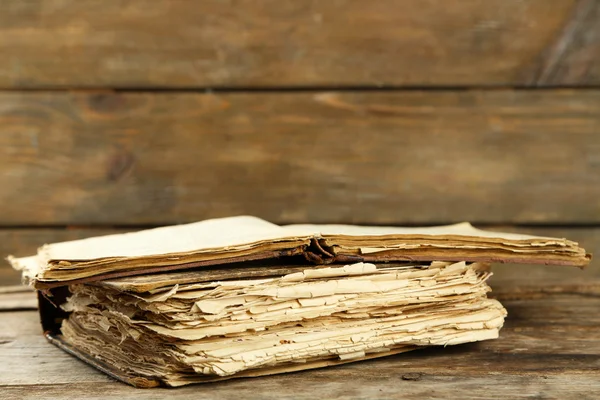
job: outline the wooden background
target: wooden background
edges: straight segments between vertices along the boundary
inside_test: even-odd
[[[27,255],[43,243],[98,234],[240,214],[256,215],[277,223],[311,222],[403,225],[440,224],[467,220],[484,227],[517,226],[516,230],[580,238],[587,247],[599,248],[600,204],[600,0],[375,0],[340,0],[180,1],[7,0],[0,3],[0,254]],[[0,283],[15,283],[19,278],[3,266]]]
[[[277,223],[342,223],[400,225],[441,224],[468,220],[481,227],[572,238],[600,256],[600,0],[170,0],[6,0],[0,2],[0,255],[28,255],[43,243],[237,214],[253,214]],[[507,266],[496,271],[499,293],[578,293],[583,298],[600,294],[599,264],[595,260],[586,272],[556,268]],[[0,286],[19,283],[19,276],[4,263],[0,268]]]

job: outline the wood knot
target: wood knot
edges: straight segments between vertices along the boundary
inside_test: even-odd
[[[98,93],[90,96],[88,102],[90,109],[98,113],[103,113],[107,114],[112,113],[118,110],[124,106],[125,100],[122,96],[114,93]]]
[[[402,380],[411,381],[420,381],[422,378],[423,374],[421,373],[408,373],[401,376]]]
[[[123,149],[118,149],[109,159],[107,170],[107,179],[110,181],[117,181],[127,174],[132,168],[135,160],[133,156],[130,152]]]

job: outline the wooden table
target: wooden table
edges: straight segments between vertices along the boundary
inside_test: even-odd
[[[312,399],[317,398],[401,398],[405,399],[436,398],[482,398],[600,399],[600,283],[596,267],[583,272],[561,268],[507,266],[498,268],[493,283],[495,296],[503,302],[509,314],[499,339],[474,344],[427,349],[381,359],[337,367],[255,379],[245,379],[173,389],[136,389],[115,381],[51,345],[42,337],[32,293],[0,293],[0,337],[0,399],[139,398],[161,399],[204,398],[228,399],[233,398],[281,399],[290,398]],[[527,267],[526,277],[518,273]]]

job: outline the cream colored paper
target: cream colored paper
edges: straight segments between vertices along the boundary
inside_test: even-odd
[[[429,266],[377,266],[365,263],[303,271],[266,279],[208,282],[168,286],[158,295],[123,291],[125,286],[107,282],[101,286],[73,285],[74,296],[62,307],[72,315],[63,324],[62,331],[67,342],[117,368],[141,377],[158,379],[172,386],[236,377],[255,376],[319,367],[372,358],[434,345],[444,346],[497,338],[506,313],[497,301],[485,298],[490,288],[484,283],[489,275],[486,265],[436,262]]]
[[[129,233],[110,235],[46,245],[40,249],[40,253],[48,260],[90,260],[109,257],[142,257],[169,254],[181,254],[201,251],[220,250],[231,248],[250,247],[263,242],[269,242],[296,238],[296,236],[279,226],[258,218],[250,216],[240,216],[227,218],[211,219],[189,224],[169,226]]]
[[[508,233],[486,231],[473,227],[468,221],[463,223],[441,226],[417,227],[364,226],[337,224],[300,224],[288,225],[281,227],[291,234],[296,236],[309,235],[316,235],[321,237],[347,235],[348,236],[410,236],[433,235],[437,236],[446,235],[453,235],[468,236],[480,238],[493,238],[513,240],[540,240],[545,243],[557,241],[553,238],[547,238],[536,236]]]
[[[167,267],[180,268],[193,264],[211,265],[237,259],[267,258],[283,252],[305,253],[311,240],[321,243],[326,253],[338,256],[364,256],[366,260],[375,260],[380,256],[386,260],[413,260],[430,261],[435,259],[484,261],[489,260],[511,262],[584,266],[590,261],[585,251],[574,242],[564,239],[482,231],[466,223],[436,227],[371,227],[340,225],[290,225],[281,227],[255,217],[241,216],[202,221],[196,223],[46,245],[42,246],[35,257],[17,258],[9,257],[9,261],[27,277],[39,282],[63,282],[126,271],[130,274],[140,274],[147,270],[154,270]]]

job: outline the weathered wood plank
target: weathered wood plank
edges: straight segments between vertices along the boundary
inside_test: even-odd
[[[400,395],[404,398],[481,398],[500,397],[504,398],[591,399],[600,391],[600,382],[597,378],[600,365],[600,334],[597,329],[600,319],[600,298],[587,298],[579,296],[555,296],[544,299],[505,302],[509,315],[500,339],[466,345],[418,351],[397,356],[333,368],[255,379],[236,380],[175,390],[151,389],[142,391],[115,382],[50,345],[42,338],[35,312],[0,313],[2,343],[0,347],[0,388],[5,398],[82,398],[117,397],[127,399],[142,395],[146,398],[183,398],[200,392],[213,398],[278,398],[392,398]]]
[[[542,56],[563,41],[563,28],[576,12],[577,0],[453,0],[383,0],[372,2],[357,0],[313,1],[280,0],[212,1],[193,2],[182,0],[149,3],[143,0],[124,0],[99,3],[93,0],[35,0],[0,2],[0,87],[20,88],[43,87],[256,87],[342,85],[358,86],[411,85],[506,85],[535,83],[531,78],[539,69]],[[598,72],[582,73],[581,69],[597,66],[599,55],[592,51],[593,41],[569,41],[568,73],[553,75],[552,84],[599,84]],[[586,37],[586,30],[577,37]]]
[[[75,224],[165,224],[240,214],[253,214],[278,223],[307,221],[376,224],[426,224],[467,220],[482,223],[600,223],[600,90],[578,91],[564,90],[524,91],[496,90],[432,92],[236,93],[218,95],[186,93],[98,93],[22,92],[0,93],[0,188],[0,225]]]
[[[16,312],[0,312],[0,370],[2,374],[0,381],[0,391],[5,399],[6,390],[1,386],[29,384],[36,385],[82,382],[113,382],[113,380],[82,363],[46,341],[43,334],[37,311],[20,311]]]
[[[35,310],[38,306],[37,296],[33,289],[27,286],[7,286],[6,287],[0,286],[0,311],[11,310]]]
[[[599,389],[596,376],[591,374],[571,376],[565,376],[493,375],[474,377],[428,375],[408,374],[380,371],[381,365],[365,363],[364,368],[375,370],[366,377],[361,372],[355,371],[355,375],[347,376],[331,375],[308,377],[299,373],[292,376],[263,378],[260,384],[247,379],[219,384],[208,384],[204,387],[190,387],[179,389],[137,389],[126,387],[119,383],[75,383],[64,386],[58,385],[14,386],[3,388],[3,394],[10,400],[39,399],[44,400],[50,398],[58,400],[73,399],[73,394],[88,399],[103,399],[112,398],[125,400],[143,398],[148,400],[179,399],[196,398],[200,393],[210,399],[225,399],[236,398],[268,400],[294,399],[311,400],[315,398],[332,399],[383,399],[400,398],[409,400],[458,398],[483,400],[500,397],[514,399],[581,400],[595,400]]]
[[[7,262],[0,262],[0,286],[10,286],[17,285],[21,283],[21,276],[18,272],[11,269]]]
[[[568,22],[554,44],[547,48],[536,83],[541,86],[558,84],[575,85],[582,82],[600,82],[600,2],[596,0],[580,0]]]

